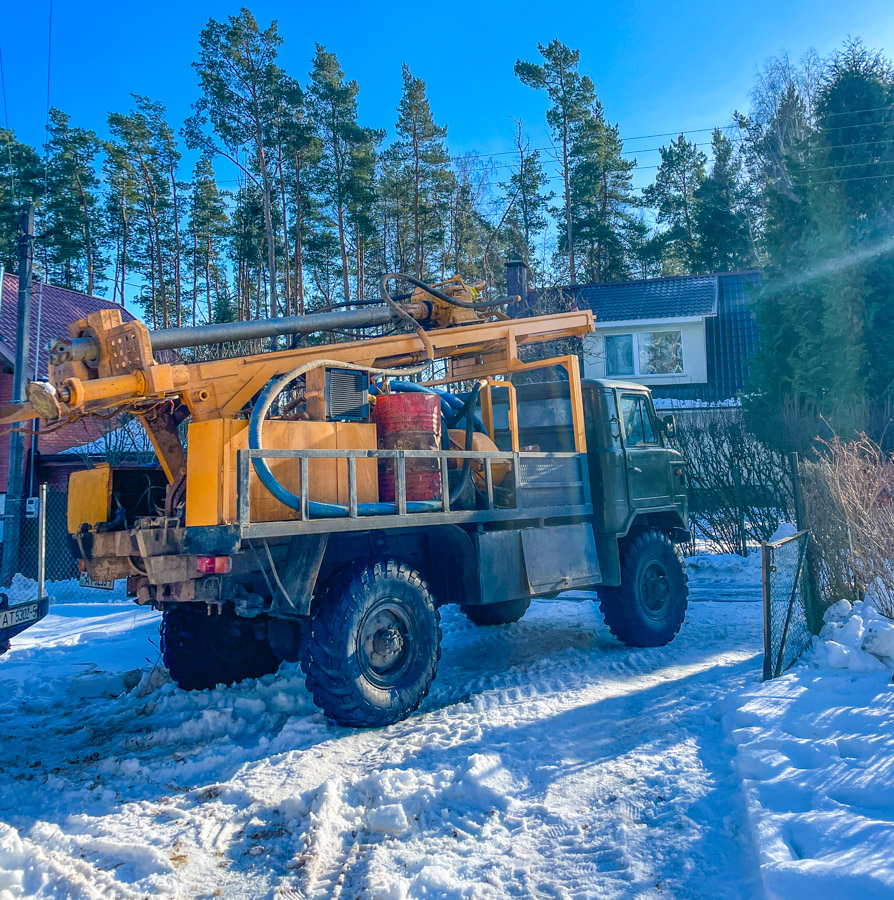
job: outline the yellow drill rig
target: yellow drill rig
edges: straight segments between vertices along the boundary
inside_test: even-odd
[[[126,578],[130,596],[163,611],[162,645],[165,664],[181,688],[199,689],[274,672],[281,660],[302,660],[314,700],[334,721],[357,726],[388,724],[414,711],[427,693],[439,659],[439,605],[454,601],[480,625],[516,621],[533,597],[600,585],[621,593],[624,545],[643,535],[652,578],[641,617],[631,624],[629,597],[603,595],[619,610],[613,630],[628,643],[663,643],[677,632],[685,607],[685,580],[671,541],[685,538],[686,511],[679,456],[659,439],[649,476],[661,485],[647,506],[638,505],[628,489],[630,442],[624,440],[619,415],[623,397],[641,397],[655,437],[662,431],[644,387],[581,382],[576,354],[525,363],[519,349],[536,343],[582,336],[594,328],[590,311],[510,320],[459,278],[434,286],[400,274],[381,279],[382,304],[298,317],[153,331],[108,309],[69,325],[69,335],[51,343],[49,380],[29,384],[27,404],[0,410],[0,422],[39,418],[51,423],[129,412],[144,425],[160,465],[142,469],[101,465],[70,476],[67,526],[83,571],[96,581]],[[240,341],[374,327],[403,327],[405,333],[201,361],[187,361],[185,348]],[[413,291],[398,302],[387,289],[393,279],[411,283]],[[531,382],[534,369],[548,373],[549,381]]]

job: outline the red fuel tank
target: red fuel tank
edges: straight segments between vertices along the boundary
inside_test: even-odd
[[[438,450],[441,427],[439,398],[436,394],[418,393],[397,393],[378,396],[371,417],[377,428],[377,444],[379,449]],[[438,460],[407,459],[406,464],[406,500],[436,500],[441,498],[441,481]],[[379,460],[379,497],[383,502],[394,502],[396,498],[397,462],[393,460]]]

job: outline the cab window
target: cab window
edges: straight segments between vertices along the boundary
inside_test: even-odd
[[[643,445],[658,445],[658,441],[644,397],[640,395],[624,394],[621,397],[621,410],[626,446],[631,447]]]

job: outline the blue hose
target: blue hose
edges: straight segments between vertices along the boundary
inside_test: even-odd
[[[262,430],[266,409],[283,387],[277,379],[273,379],[263,390],[254,405],[249,425],[248,446],[254,450],[261,449],[262,441]],[[293,510],[301,510],[301,498],[287,489],[276,479],[265,458],[252,458],[252,463],[260,481],[278,502]],[[348,506],[308,500],[308,511],[311,516],[322,517],[341,518],[350,516]],[[397,503],[380,503],[358,503],[357,511],[359,516],[369,516],[397,514]],[[440,511],[443,507],[442,501],[407,501],[406,507],[407,513]]]

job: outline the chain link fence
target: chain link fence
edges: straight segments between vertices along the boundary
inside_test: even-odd
[[[814,602],[807,570],[807,552],[810,536],[807,531],[800,531],[791,536],[771,543],[762,542],[764,626],[764,647],[763,680],[777,677],[794,664],[811,643],[815,618],[813,606]]]
[[[67,493],[42,489],[37,497],[31,498],[25,503],[24,516],[21,522],[17,572],[10,584],[0,589],[8,598],[9,607],[47,596],[51,602],[99,602],[111,600],[123,600],[125,595],[125,581],[103,584],[99,590],[82,585],[76,557],[72,549],[67,529]],[[42,501],[45,505],[45,523],[42,536],[40,511]],[[41,590],[41,566],[43,570],[43,590]],[[41,548],[43,544],[43,558],[41,562]]]

